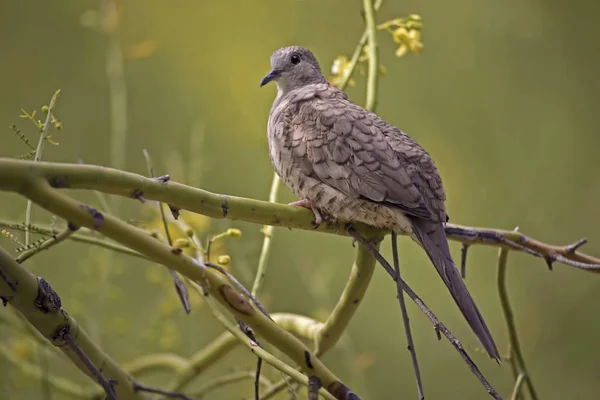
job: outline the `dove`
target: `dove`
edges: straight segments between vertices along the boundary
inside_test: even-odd
[[[340,222],[353,223],[358,222],[408,235],[423,248],[470,326],[489,355],[500,363],[500,356],[491,334],[471,295],[465,285],[452,258],[443,226],[448,220],[445,208],[446,196],[440,175],[430,155],[412,138],[377,115],[350,101],[345,93],[329,83],[322,74],[317,60],[309,49],[293,46],[276,50],[271,57],[271,70],[261,81],[261,87],[274,80],[277,86],[277,94],[268,117],[268,140],[270,157],[275,171],[290,190],[302,200],[290,204],[309,208],[313,211],[317,225],[326,217]]]

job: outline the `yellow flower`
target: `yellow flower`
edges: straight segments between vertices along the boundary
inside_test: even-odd
[[[393,31],[392,36],[394,41],[400,45],[396,52],[396,56],[400,57],[404,55],[409,51],[412,51],[413,53],[420,54],[423,48],[423,44],[420,40],[421,35],[420,30],[414,29],[407,29],[404,27],[399,27]]]
[[[350,67],[350,63],[349,59],[345,56],[338,56],[334,61],[331,68],[331,75],[328,80],[333,85],[338,87],[343,83],[344,77],[349,71]],[[353,86],[356,84],[351,78],[348,82],[348,85]]]
[[[423,49],[423,44],[421,41],[421,33],[422,25],[421,16],[413,14],[406,18],[397,18],[386,22],[378,26],[378,29],[382,30],[386,30],[390,32],[394,41],[399,44],[399,46],[395,53],[399,58],[410,51],[416,54],[420,54]]]

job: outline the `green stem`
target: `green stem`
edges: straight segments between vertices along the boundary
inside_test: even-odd
[[[90,391],[71,381],[65,378],[59,377],[45,373],[41,368],[31,363],[15,357],[5,344],[0,344],[0,355],[22,373],[31,377],[45,382],[58,393],[73,398],[85,399],[90,398]]]
[[[52,121],[52,115],[55,103],[60,93],[60,90],[57,90],[52,97],[48,108],[48,112],[44,123],[42,127],[35,154],[34,162],[40,161],[42,157],[43,151],[51,121]],[[32,215],[32,210],[33,204],[31,200],[28,200],[27,202],[25,218],[25,224],[28,228],[31,225]],[[25,230],[25,245],[28,246],[31,242],[31,233],[29,229]]]
[[[110,165],[116,168],[121,169],[125,168],[126,161],[127,133],[128,128],[127,107],[127,95],[124,68],[123,52],[119,38],[119,28],[117,2],[114,0],[109,0],[105,2],[103,12],[103,18],[108,19],[116,19],[115,25],[112,31],[108,32],[108,41],[106,53],[106,75],[109,92],[110,122],[110,138],[109,142],[110,148]],[[120,203],[120,198],[113,198],[112,205],[114,212],[118,214]]]
[[[379,74],[378,47],[376,35],[375,13],[373,5],[373,0],[363,0],[363,4],[365,16],[366,30],[368,33],[368,62],[369,68],[367,82],[367,95],[365,108],[375,113],[377,102],[378,78]]]
[[[70,237],[75,231],[68,227],[59,233],[46,240],[37,246],[22,252],[16,259],[17,263],[21,264],[36,254],[44,250],[46,250],[62,242]]]
[[[374,272],[376,261],[363,246],[356,246],[356,254],[354,263],[347,283],[336,305],[323,325],[317,332],[314,338],[315,342],[315,351],[318,355],[322,355],[337,343],[344,332],[359,306],[365,294]],[[381,241],[373,245],[378,249]]]
[[[251,293],[256,297],[264,281],[266,274],[268,261],[274,229],[272,225],[265,225],[262,230],[264,237],[261,253],[259,259],[259,260],[256,274]],[[269,203],[277,203],[277,195],[280,183],[280,177],[274,172],[269,197]]]
[[[210,381],[205,384],[199,389],[194,392],[194,397],[200,399],[210,392],[221,387],[244,380],[251,379],[255,378],[255,371],[240,371],[224,375],[218,377]],[[267,379],[261,376],[259,379],[259,385],[264,386],[270,386],[271,382]]]
[[[367,42],[369,37],[369,28],[365,26],[365,30],[359,41],[349,62],[348,66],[345,71],[339,86],[339,90],[344,90],[347,86],[358,64],[359,59],[362,53],[363,49]],[[384,0],[376,0],[374,7],[374,12],[378,11],[383,1]]]
[[[188,362],[185,358],[173,353],[159,353],[157,354],[152,354],[146,355],[122,364],[123,369],[133,376],[138,376],[155,372],[167,370],[168,371],[177,373],[188,367]]]
[[[192,356],[189,360],[187,366],[179,371],[171,383],[167,386],[169,391],[180,392],[189,385],[192,381],[209,367],[215,364],[218,360],[222,358],[240,342],[230,332],[224,332],[201,350]]]
[[[508,249],[500,249],[498,255],[497,285],[501,304],[506,323],[508,333],[509,343],[511,349],[510,360],[513,369],[518,371],[519,377],[523,376],[529,392],[531,400],[537,400],[537,395],[525,363],[520,344],[514,319],[514,315],[509,300],[506,285],[506,276]]]
[[[520,388],[525,380],[526,376],[524,373],[522,373],[518,375],[513,391],[511,395],[511,400],[517,400],[519,397]]]

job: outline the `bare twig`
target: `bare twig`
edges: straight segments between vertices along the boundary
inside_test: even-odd
[[[170,274],[174,283],[176,291],[184,309],[188,315],[191,311],[191,305],[189,299],[189,294],[184,284],[176,272],[172,268],[167,268]],[[169,246],[173,245],[166,216],[161,202],[157,202],[157,203],[166,237]],[[148,150],[143,148],[143,153],[145,158],[149,174],[151,178],[155,178],[154,166]]]
[[[144,392],[158,394],[171,398],[175,399],[186,400],[195,400],[195,399],[184,394],[150,387],[141,384],[137,382],[134,382],[133,385],[135,392]]]
[[[470,245],[468,244],[463,243],[461,246],[461,275],[464,280],[466,277],[466,266],[467,256],[468,250]]]
[[[413,367],[417,383],[418,397],[420,400],[424,400],[424,396],[421,377],[415,347],[413,341],[409,318],[405,303],[404,294],[402,287],[402,282],[399,264],[399,258],[397,244],[397,234],[392,231],[392,247],[394,266],[396,278],[397,294],[401,310],[407,341],[408,349],[412,359]]]
[[[433,313],[408,285],[404,281],[400,279],[403,289],[431,321],[436,331],[444,334],[463,359],[467,364],[472,372],[484,386],[490,395],[496,399],[501,399],[500,395],[496,392],[487,380],[481,373],[476,365],[466,352],[460,342]],[[377,261],[383,266],[386,271],[394,280],[398,279],[394,270],[384,257],[372,246],[370,242],[359,233],[350,223],[347,227],[348,233],[357,241],[366,248]]]
[[[254,383],[254,388],[255,400],[260,400],[260,381],[261,375],[262,359],[259,357],[257,357],[257,361],[255,374]],[[310,386],[310,379],[309,381],[309,388]]]
[[[308,400],[318,400],[318,392],[321,387],[321,383],[318,377],[314,376],[309,377],[308,394]]]
[[[106,378],[98,368],[94,364],[79,346],[68,329],[61,333],[61,336],[85,366],[90,374],[103,388],[106,394],[108,400],[119,400],[114,389],[114,382]]]
[[[527,369],[521,349],[513,314],[512,308],[510,304],[506,287],[506,274],[508,250],[503,248],[499,250],[498,259],[497,281],[498,291],[502,308],[506,323],[508,333],[510,354],[509,355],[509,361],[514,372],[517,373],[517,383],[520,377],[527,386],[531,400],[537,400],[537,395],[530,376]],[[518,396],[518,388],[515,386],[516,396]]]
[[[571,266],[593,272],[600,272],[600,259],[595,257],[576,252],[586,241],[580,240],[571,245],[561,246],[551,245],[529,237],[517,231],[510,231],[485,228],[477,228],[450,224],[446,224],[445,229],[446,234],[449,240],[455,240],[467,245],[478,244],[482,244],[499,246],[510,250],[521,251],[534,256],[543,258],[547,263],[551,264],[556,261]]]

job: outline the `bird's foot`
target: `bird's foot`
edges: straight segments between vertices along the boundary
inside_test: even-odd
[[[345,230],[349,233],[351,233],[351,231],[356,230],[355,226],[351,223],[347,223],[345,226]],[[352,247],[354,248],[357,241],[357,240],[354,236],[352,239]]]
[[[315,229],[317,229],[323,221],[323,218],[320,212],[309,199],[303,199],[288,204],[288,205],[293,206],[302,207],[310,209],[313,213],[315,218],[313,222],[313,225]]]

